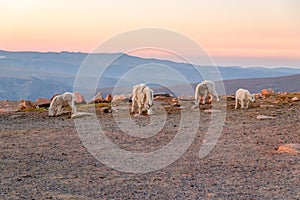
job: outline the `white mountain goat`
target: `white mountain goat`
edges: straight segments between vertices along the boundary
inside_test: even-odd
[[[255,98],[254,97],[248,90],[241,88],[236,91],[235,102],[235,109],[237,109],[239,102],[240,104],[242,109],[246,107],[247,108],[248,108],[250,100],[251,102],[255,102]]]
[[[140,85],[136,85],[133,87],[132,106],[131,111],[133,114],[136,103],[138,106],[139,112],[139,116],[142,112],[144,108],[145,109],[147,110],[147,114],[150,115],[152,114],[153,98],[153,92],[149,87],[144,84],[138,84]]]
[[[65,106],[69,105],[72,109],[72,113],[78,112],[77,111],[75,104],[75,96],[74,94],[69,92],[66,92],[63,94],[55,96],[52,100],[48,111],[48,115],[50,116],[54,116],[61,115],[62,113],[62,107]]]
[[[210,94],[211,102],[213,99],[213,97],[216,97],[217,101],[219,101],[219,98],[215,88],[215,83],[212,81],[208,81],[206,80],[198,84],[195,90],[195,104],[198,105],[201,98],[202,96],[202,104],[205,104],[205,101],[208,94]]]

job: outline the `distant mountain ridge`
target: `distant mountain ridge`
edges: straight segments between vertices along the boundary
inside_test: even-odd
[[[0,50],[0,99],[14,100],[25,99],[34,100],[38,97],[50,98],[54,94],[72,90],[76,75],[81,65],[89,55],[88,53],[74,52],[13,52]],[[169,66],[185,76],[190,83],[196,83],[202,81],[199,77],[195,75],[195,69],[191,64],[179,63],[171,61],[148,58],[142,58],[119,53],[100,53],[93,55],[100,59],[107,59],[112,56],[116,55],[120,56],[117,60],[113,62],[106,72],[105,76],[98,86],[98,88],[112,88],[123,74],[137,66],[147,64],[159,64]],[[223,80],[239,79],[241,80],[253,78],[263,78],[280,77],[300,74],[300,69],[290,68],[269,68],[257,67],[245,68],[237,66],[229,67],[218,67]],[[201,66],[201,70],[205,73],[206,70],[210,70],[211,66]],[[276,79],[284,81],[286,79]]]
[[[240,88],[244,88],[249,90],[253,93],[259,93],[263,89],[271,88],[276,92],[284,91],[285,92],[299,92],[300,90],[300,74],[296,74],[296,75],[285,76],[268,78],[261,78],[243,79],[225,80],[224,83],[225,89],[227,94],[234,94],[236,90]]]

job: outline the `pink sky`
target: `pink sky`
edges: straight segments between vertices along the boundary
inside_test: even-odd
[[[162,1],[156,0],[151,1],[141,0],[113,1],[95,0],[90,1],[78,0],[1,0],[0,5],[0,16],[1,20],[0,33],[0,49],[12,51],[58,51],[92,52],[101,43],[118,34],[140,28],[151,27],[169,29],[185,35],[201,45],[212,58],[217,65],[232,65],[276,67],[281,66],[300,67],[300,1],[288,0],[254,0],[250,1],[242,0],[212,0],[208,1],[200,0],[173,1],[169,0]],[[148,57],[160,57],[174,59],[165,55],[150,54],[150,51],[137,54]],[[193,55],[197,55],[197,52],[189,52]]]

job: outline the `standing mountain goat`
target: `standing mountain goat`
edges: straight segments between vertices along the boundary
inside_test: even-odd
[[[62,113],[62,107],[65,106],[69,105],[72,109],[72,113],[73,113],[77,112],[75,104],[75,96],[74,94],[69,92],[66,92],[63,94],[55,96],[52,100],[48,111],[48,115],[50,116],[54,116],[61,115]]]
[[[237,109],[239,101],[242,109],[245,108],[245,104],[246,104],[246,108],[248,108],[250,100],[251,102],[255,102],[255,98],[254,97],[248,90],[240,88],[236,91],[235,102],[235,109]]]
[[[133,87],[132,106],[131,110],[132,114],[134,112],[134,108],[136,104],[137,103],[139,110],[139,115],[141,114],[143,109],[145,109],[147,110],[147,114],[150,115],[152,114],[153,96],[153,92],[149,87],[144,84],[138,84],[140,85],[136,85]]]
[[[211,81],[206,81],[206,80],[198,84],[195,90],[195,104],[198,105],[201,98],[201,97],[203,98],[202,103],[203,104],[205,104],[205,101],[208,94],[210,94],[211,98],[211,102],[212,101],[214,96],[216,97],[217,101],[219,101],[219,98],[215,88],[215,83]]]

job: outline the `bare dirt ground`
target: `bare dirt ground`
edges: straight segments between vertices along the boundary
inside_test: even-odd
[[[0,199],[300,199],[300,154],[277,153],[275,149],[281,145],[291,143],[300,143],[300,102],[282,104],[271,107],[258,107],[266,102],[258,101],[248,110],[234,110],[234,101],[230,99],[227,103],[226,118],[221,135],[214,149],[203,160],[198,157],[199,150],[205,136],[210,119],[211,113],[204,112],[206,106],[199,111],[201,120],[197,134],[191,146],[179,159],[170,165],[160,170],[144,174],[140,174],[121,172],[106,166],[92,156],[83,144],[75,127],[74,120],[67,114],[57,117],[48,117],[46,110],[27,112],[0,113]],[[97,113],[99,122],[105,126],[107,136],[115,143],[124,149],[141,152],[154,150],[168,144],[177,132],[180,119],[180,108],[168,109],[166,125],[159,133],[152,137],[145,139],[136,139],[125,134],[117,128],[112,113]],[[134,120],[142,126],[148,123],[149,117],[141,116]],[[273,119],[257,120],[257,115],[266,115],[276,117]]]

